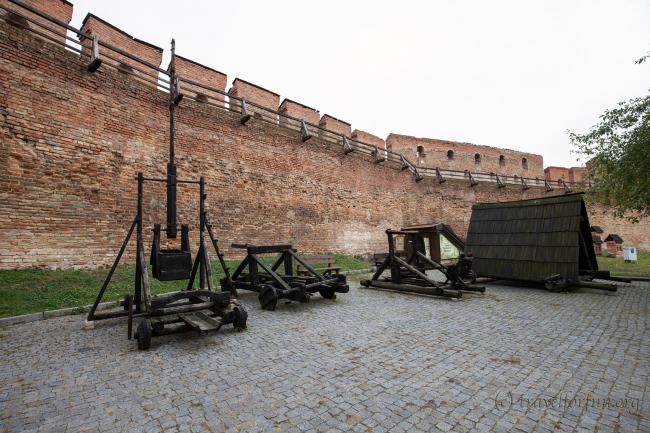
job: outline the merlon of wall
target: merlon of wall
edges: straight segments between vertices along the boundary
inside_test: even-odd
[[[64,0],[28,0],[24,2],[36,9],[69,25],[73,14],[73,4]],[[66,34],[67,30],[65,27],[54,24],[46,20],[41,17],[13,4],[6,0],[0,0],[0,5],[7,10],[13,10],[39,23],[43,23],[45,27],[50,28],[60,33]],[[15,24],[29,27],[44,33],[62,43],[66,41],[65,37],[49,31],[38,25],[33,23],[20,20],[18,16],[14,15],[9,17],[9,22]],[[7,11],[3,14],[9,15]]]
[[[152,44],[133,37],[127,33],[111,24],[92,14],[88,13],[83,21],[81,31],[91,35],[96,35],[102,40],[157,67],[161,66],[163,49]],[[137,67],[142,69],[143,65],[138,62],[114,52],[100,49],[100,57],[106,58],[105,53],[116,59],[122,64],[132,68]],[[91,41],[81,37],[85,53],[88,54],[91,45]],[[109,62],[114,63],[113,59],[107,59]]]
[[[255,84],[246,81],[236,77],[231,87],[228,92],[229,95],[245,99],[256,104],[274,111],[278,109],[280,95]],[[268,118],[269,116],[274,117],[276,121],[278,116],[274,116],[265,111],[253,106],[248,106],[249,111],[262,114]],[[239,100],[231,99],[230,106],[237,110],[240,105]]]
[[[319,126],[323,128],[328,129],[336,133],[350,137],[351,135],[351,124],[336,118],[325,113],[321,118],[319,122]]]
[[[320,116],[319,111],[305,105],[286,98],[285,98],[280,105],[278,111],[282,114],[297,118],[316,125],[319,123]],[[285,119],[280,118],[280,123],[282,124],[287,123]]]
[[[403,153],[406,158],[417,161],[418,165],[424,167],[438,167],[451,170],[490,173],[495,173],[510,176],[516,175],[531,178],[544,177],[543,157],[540,155],[501,148],[439,139],[423,138],[391,133],[386,140],[386,146],[393,151]]]
[[[355,129],[351,134],[352,139],[376,146],[380,149],[385,149],[385,140],[379,137],[362,130]]]
[[[199,63],[176,54],[175,59],[175,65],[176,73],[182,80],[187,79],[212,88],[225,92],[227,81],[227,75],[221,72],[203,65]],[[182,83],[181,90],[184,93],[188,91],[196,95],[197,100],[200,101],[208,95],[212,98],[217,100],[216,103],[220,105],[225,104],[225,96],[219,95],[215,92],[211,92],[195,85]],[[169,71],[170,64],[167,68]]]
[[[545,178],[549,182],[560,182],[560,180],[573,184],[574,183],[581,183],[587,181],[587,167],[569,167],[549,166],[544,169]]]

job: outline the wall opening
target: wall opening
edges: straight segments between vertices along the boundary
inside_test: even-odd
[[[481,163],[481,155],[478,153],[477,153],[474,155],[475,165],[480,165]]]
[[[523,157],[525,158],[522,158],[522,168],[526,170],[528,169],[528,163],[527,158]]]
[[[505,167],[505,157],[504,155],[500,155],[499,158],[499,165],[503,167],[504,165]]]
[[[416,152],[418,156],[423,156],[425,155],[424,148],[422,145],[418,145],[416,149]]]
[[[454,158],[454,151],[452,150],[448,150],[447,153],[447,157],[449,160],[453,160]]]

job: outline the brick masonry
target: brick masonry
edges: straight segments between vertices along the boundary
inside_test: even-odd
[[[159,67],[162,61],[162,49],[151,44],[133,37],[129,34],[96,16],[89,13],[84,19],[81,30],[85,33],[92,36],[97,35],[100,40],[108,43],[147,62],[156,67]],[[100,57],[105,61],[112,63],[118,63],[121,67],[127,70],[132,70],[136,68],[147,70],[141,63],[127,57],[105,48],[100,47]],[[91,40],[83,38],[81,41],[83,45],[83,52],[88,55],[91,45]]]
[[[351,133],[351,125],[346,122],[333,117],[325,113],[321,118],[319,122],[319,126],[326,129],[330,130],[336,133],[350,137]]]
[[[86,61],[75,54],[42,41],[21,29],[0,22],[0,74],[3,89],[0,100],[0,269],[34,267],[92,267],[110,264],[134,216],[136,184],[133,178],[139,170],[150,176],[164,177],[168,135],[167,95],[127,75],[103,66],[95,75],[86,71]],[[370,162],[370,158],[355,154],[345,156],[341,148],[316,137],[302,144],[296,132],[255,118],[242,127],[237,114],[185,99],[177,111],[177,165],[180,178],[207,177],[208,206],[217,234],[229,258],[242,252],[227,247],[233,242],[275,243],[290,242],[305,252],[344,252],[350,254],[368,254],[385,249],[385,228],[438,221],[450,223],[459,234],[466,234],[472,203],[537,197],[546,193],[541,185],[524,192],[514,185],[499,189],[493,184],[483,183],[472,188],[465,183],[451,180],[441,185],[429,178],[416,183],[410,173]],[[632,226],[610,219],[605,211],[593,221],[609,231],[612,224],[623,238],[637,243],[640,248],[650,248],[647,224]],[[145,223],[164,222],[164,189],[148,183],[145,188]],[[279,95],[236,79],[233,92],[269,107],[277,108]],[[182,185],[179,191],[179,222],[196,222],[198,191]],[[328,116],[323,116],[329,128],[339,121],[340,132],[350,136],[350,125]],[[195,230],[191,239],[195,248],[197,239]],[[126,258],[134,257],[132,244]],[[148,245],[151,233],[145,233]]]
[[[219,105],[225,105],[226,97],[216,92],[210,91],[202,87],[187,83],[185,80],[193,81],[202,85],[219,90],[225,93],[227,82],[227,75],[216,70],[203,65],[181,56],[176,55],[175,63],[176,73],[181,78],[181,92],[185,94],[189,93],[193,97],[200,101],[208,97],[215,103]],[[169,64],[167,70],[169,70]]]
[[[552,183],[557,183],[561,180],[565,182],[574,183],[582,183],[588,180],[587,177],[587,167],[569,167],[571,168],[552,166],[544,168],[545,179]]]
[[[277,110],[279,103],[279,94],[268,90],[255,84],[236,78],[233,82],[232,87],[229,89],[228,94],[236,97],[245,99],[247,101],[272,110]],[[270,113],[252,105],[248,105],[248,109],[250,112],[257,113],[268,118]],[[232,108],[239,110],[240,102],[235,99],[231,99],[230,104]],[[276,121],[277,117],[271,115],[271,120]]]
[[[416,161],[419,166],[465,171],[502,174],[509,176],[518,175],[532,178],[539,177],[541,180],[544,176],[542,156],[523,152],[486,146],[444,140],[425,138],[420,138],[399,134],[390,134],[386,140],[387,148],[404,154],[409,160]]]
[[[64,0],[31,0],[27,2],[38,10],[43,12],[69,25],[73,12],[73,4]],[[65,27],[54,25],[40,17],[13,4],[6,0],[0,0],[0,5],[6,10],[1,12],[2,15],[7,15],[7,10],[15,11],[39,23],[46,25],[47,28],[53,28],[59,33],[65,34],[68,31]],[[34,23],[28,22],[22,22],[21,24],[42,32],[55,39],[61,42],[65,41],[64,36],[51,32],[40,26]],[[17,17],[13,17],[15,23]]]
[[[351,137],[353,140],[357,140],[361,142],[376,146],[380,149],[385,149],[385,140],[381,138],[367,132],[360,130],[356,129],[352,132]]]
[[[318,125],[320,118],[319,111],[307,106],[289,99],[285,98],[280,105],[278,111],[282,114],[299,119],[312,124]],[[283,126],[290,124],[292,125],[296,123],[296,121],[281,116],[279,124]]]

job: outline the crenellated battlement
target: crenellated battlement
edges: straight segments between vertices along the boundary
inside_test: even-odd
[[[227,74],[176,55],[175,64],[184,97],[177,108],[176,159],[179,173],[203,174],[207,182],[208,201],[217,237],[227,246],[236,241],[263,244],[290,242],[304,252],[337,252],[368,255],[383,249],[385,228],[444,221],[460,234],[466,231],[472,204],[479,202],[512,200],[564,193],[563,188],[545,186],[543,177],[541,156],[474,145],[390,134],[387,141],[337,118],[290,99],[252,83],[236,78],[227,93]],[[0,79],[6,91],[0,97],[0,177],[0,241],[5,246],[0,253],[0,269],[34,267],[95,267],[109,262],[124,236],[119,229],[133,221],[132,205],[135,195],[133,173],[141,172],[164,176],[166,156],[161,144],[167,140],[170,72],[159,67],[163,50],[135,38],[90,14],[84,22],[85,32],[67,27],[86,44],[98,37],[99,56],[105,61],[93,73],[87,45],[43,43],[41,34],[0,21]],[[637,243],[639,247],[650,244],[650,233],[620,224],[614,229],[610,212],[602,211],[592,222]],[[500,176],[488,172],[501,153],[514,163],[528,158],[528,177],[515,176],[508,164]],[[151,224],[164,217],[164,190],[145,203]],[[195,202],[179,191],[179,218],[196,215]],[[484,173],[464,171],[461,160],[471,161],[472,152],[481,153]],[[416,144],[425,148],[420,161],[409,152]],[[454,149],[454,165],[444,165],[447,149]],[[251,117],[241,114],[241,100],[246,100]],[[229,258],[239,252],[224,248]],[[403,143],[404,153],[394,151]]]
[[[268,90],[262,87],[236,77],[228,91],[228,95],[246,100],[269,110],[276,111],[279,105],[280,99],[280,94]],[[249,111],[263,115],[268,115],[268,112],[254,105],[250,105]],[[236,111],[240,111],[241,103],[235,99],[230,102],[230,107]],[[271,116],[272,118],[277,119],[277,116]]]
[[[506,182],[518,183],[520,178],[544,178],[543,157],[539,155],[507,149],[429,138],[422,138],[392,133],[385,139],[364,131],[353,129],[350,123],[327,114],[320,116],[319,110],[287,98],[280,103],[280,94],[240,78],[235,78],[226,93],[228,83],[226,74],[188,58],[176,55],[176,72],[182,81],[181,91],[188,94],[197,102],[207,102],[237,112],[241,112],[241,100],[246,100],[248,111],[261,119],[299,130],[301,120],[321,138],[343,143],[342,136],[348,137],[369,148],[377,147],[387,150],[387,160],[391,160],[391,151],[395,155],[393,159],[405,158],[416,179],[424,173],[425,177],[434,168],[438,173],[447,172],[453,177],[462,177],[464,172],[491,175],[498,174]],[[116,67],[154,85],[158,73],[155,69],[147,71],[142,62],[156,69],[161,63],[163,49],[133,36],[89,12],[83,21],[81,32],[90,37],[80,36],[82,55],[89,56],[92,45],[91,36],[98,36],[101,42],[108,43],[117,49],[135,56],[130,58],[110,50],[99,49],[100,58],[106,57]],[[70,21],[73,5],[63,0],[49,2],[42,0],[29,0],[28,3],[59,19]],[[483,180],[498,182],[494,176],[483,176]],[[566,182],[570,183],[578,176],[570,177],[567,172]],[[10,0],[0,0],[0,4],[11,4]],[[419,174],[415,173],[417,167],[422,169]],[[134,61],[134,57],[142,61]]]
[[[544,169],[545,178],[548,182],[553,184],[558,183],[567,182],[565,183],[575,184],[588,183],[588,171],[587,167],[568,167],[549,166]]]
[[[205,102],[210,92],[205,87],[217,90],[221,92],[225,92],[227,84],[227,76],[226,74],[179,55],[175,55],[175,63],[176,73],[180,78],[184,84],[181,89],[182,93],[190,92],[200,102]],[[221,105],[225,105],[225,98],[221,101],[216,101]],[[198,86],[190,82],[198,83],[203,86]],[[169,72],[171,64],[169,64],[167,70]]]
[[[399,134],[390,134],[386,141],[387,148],[404,154],[407,158],[417,161],[417,165],[423,167],[438,167],[449,170],[467,171],[475,173],[493,173],[505,176],[514,176],[532,178],[544,178],[543,157],[540,155],[512,150],[481,145],[428,138],[421,138]]]
[[[361,142],[367,143],[371,145],[376,146],[380,149],[385,149],[386,145],[385,140],[377,136],[361,130],[356,129],[351,133],[351,137],[353,140],[357,140]]]
[[[280,105],[278,111],[283,115],[280,119],[280,124],[284,126],[288,125],[287,116],[296,118],[312,124],[318,124],[320,119],[319,111],[303,104],[294,101],[287,98],[285,98]]]
[[[20,7],[6,0],[0,0],[0,5],[4,10],[1,14],[9,17],[8,22],[14,25],[27,27],[44,33],[46,38],[51,38],[57,42],[64,43],[66,39],[65,35],[67,31],[66,27],[53,23],[33,12]],[[26,4],[62,22],[67,25],[70,23],[73,13],[73,4],[65,0],[29,0]],[[15,11],[26,16],[27,20],[23,19],[18,15],[8,11]],[[54,30],[50,31],[38,25],[38,23]]]
[[[88,12],[82,23],[81,31],[86,34],[92,36],[96,35],[103,41],[107,42],[116,47],[139,58],[155,67],[160,67],[162,60],[163,49],[147,42],[133,37],[129,34],[113,25]],[[108,53],[100,50],[99,56],[118,62],[118,67],[125,72],[130,72],[142,68],[141,62],[135,61],[131,58],[115,52]],[[79,37],[83,46],[82,53],[88,56],[91,50],[92,42],[89,38],[83,37]]]

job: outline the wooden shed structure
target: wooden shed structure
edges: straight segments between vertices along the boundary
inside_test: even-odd
[[[604,243],[601,237],[601,235],[603,232],[602,228],[598,226],[591,226],[592,238],[592,239],[594,246],[594,251],[597,256],[601,255],[602,253],[602,244]]]
[[[606,245],[607,252],[609,256],[618,257],[623,256],[623,239],[617,234],[609,234],[604,241]]]
[[[598,269],[588,216],[582,193],[575,193],[543,198],[506,202],[477,204],[473,206],[466,243],[465,252],[474,256],[473,269],[479,276],[503,279],[546,283],[548,288],[552,288],[553,284],[564,287],[579,282],[582,276],[592,276],[597,274]]]

